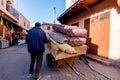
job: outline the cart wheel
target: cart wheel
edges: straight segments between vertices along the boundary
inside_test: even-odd
[[[51,53],[50,53],[46,55],[46,60],[47,64],[50,68],[54,66],[56,61],[55,60]]]
[[[51,67],[52,63],[51,53],[50,53],[46,55],[46,61],[48,66]]]

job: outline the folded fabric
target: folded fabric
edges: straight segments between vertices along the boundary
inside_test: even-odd
[[[75,49],[69,45],[65,43],[64,44],[60,44],[55,41],[51,38],[50,39],[51,44],[54,44],[62,51],[69,54],[76,54],[77,53]]]
[[[87,37],[87,30],[78,28],[74,28],[76,29],[70,29],[69,34],[67,35],[74,37]]]
[[[66,35],[59,32],[53,31],[56,33],[68,39],[67,42],[67,43],[73,47],[82,45],[86,43],[86,38],[78,37],[70,37]]]
[[[66,25],[54,24],[53,27],[54,30],[62,33],[67,35],[71,37],[85,37],[86,39],[87,35],[87,30],[81,27],[73,26]]]
[[[64,37],[52,31],[49,31],[48,33],[51,38],[57,42],[62,44],[63,43],[67,43],[67,39]]]
[[[86,43],[86,38],[71,38],[68,40],[68,44],[74,47],[77,46],[78,46],[82,45]]]

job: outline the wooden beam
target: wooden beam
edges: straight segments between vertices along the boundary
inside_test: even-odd
[[[73,17],[72,13],[70,12],[68,13],[67,14],[71,17]]]
[[[92,12],[92,10],[86,2],[82,1],[79,3],[89,11]]]

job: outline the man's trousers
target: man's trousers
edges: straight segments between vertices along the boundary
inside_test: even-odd
[[[31,57],[30,66],[29,74],[33,74],[34,72],[34,65],[36,61],[35,75],[37,77],[41,76],[40,75],[41,68],[42,66],[42,62],[43,52],[39,53],[31,53],[30,56]]]

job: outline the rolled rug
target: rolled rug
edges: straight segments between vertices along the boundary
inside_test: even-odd
[[[59,32],[53,31],[56,33],[68,39],[67,42],[69,45],[73,47],[82,45],[86,43],[86,38],[82,37],[70,37],[66,35]]]
[[[86,38],[87,36],[87,30],[85,29],[80,28],[76,28],[74,29],[70,29],[70,30],[68,35],[72,37],[82,37]]]
[[[58,32],[60,32],[67,35],[71,37],[85,37],[86,39],[87,35],[87,30],[81,27],[73,26],[66,25],[62,25],[58,24],[60,25],[55,24],[54,26],[53,24],[53,29]]]
[[[68,44],[72,46],[72,47],[81,46],[79,45],[84,45],[86,42],[86,38],[81,38],[78,37],[74,38],[69,38],[68,40]]]

